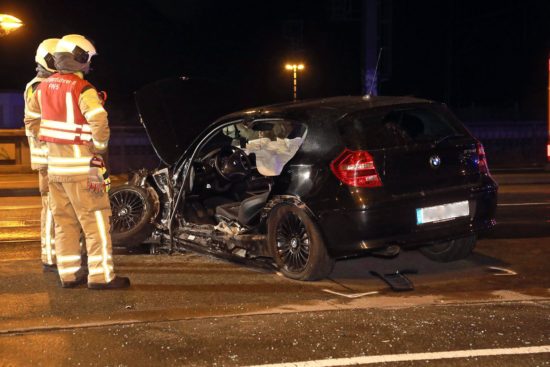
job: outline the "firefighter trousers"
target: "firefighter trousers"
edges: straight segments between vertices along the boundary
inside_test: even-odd
[[[110,222],[111,212],[108,193],[92,193],[87,188],[86,180],[74,182],[50,182],[49,185],[52,211],[55,224],[56,251],[59,276],[63,282],[71,282],[84,275],[84,271],[81,266],[80,227],[84,233],[88,258],[88,283],[109,283],[115,276],[112,255],[112,247],[110,233]]]
[[[42,206],[41,211],[41,259],[43,264],[50,265],[56,264],[54,237],[54,226],[53,217],[49,203],[49,194],[48,183],[47,168],[43,168],[39,170],[39,189],[41,197]]]

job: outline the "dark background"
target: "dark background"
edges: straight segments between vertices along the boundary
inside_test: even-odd
[[[291,100],[291,74],[283,68],[286,61],[304,61],[307,69],[299,76],[300,98],[364,93],[365,35],[363,29],[365,2],[360,0],[258,1],[142,0],[90,1],[58,0],[8,1],[0,3],[0,13],[9,13],[22,19],[26,26],[0,40],[0,89],[21,91],[34,74],[34,52],[41,39],[73,33],[83,34],[95,41],[99,54],[92,62],[93,71],[87,78],[100,89],[108,90],[110,99],[108,106],[112,124],[137,125],[131,93],[145,83],[162,78],[181,75],[210,77],[223,80],[237,90],[245,106]],[[412,95],[446,102],[458,113],[470,119],[503,119],[544,120],[546,115],[548,52],[550,48],[550,1],[394,0],[378,1],[379,43],[385,47],[380,70],[380,95]]]

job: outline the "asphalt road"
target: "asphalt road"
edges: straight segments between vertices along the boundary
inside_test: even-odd
[[[276,364],[283,366],[333,366],[354,365],[397,366],[550,366],[550,186],[534,184],[501,186],[496,230],[479,240],[474,254],[467,259],[449,264],[434,263],[415,251],[403,252],[395,259],[363,258],[338,262],[329,280],[311,283],[295,282],[273,273],[191,253],[173,256],[119,253],[115,258],[117,272],[131,277],[134,286],[124,291],[90,291],[84,288],[67,290],[59,288],[55,274],[42,273],[39,260],[38,227],[39,197],[0,198],[0,366],[74,366],[78,365],[123,366],[181,365],[194,366],[240,366]],[[413,267],[419,274],[409,275],[415,286],[414,292],[393,293],[382,281],[370,275],[369,269],[387,273]],[[489,267],[505,268],[509,271],[493,272]]]

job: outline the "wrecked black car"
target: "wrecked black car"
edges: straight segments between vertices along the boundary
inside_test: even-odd
[[[257,107],[227,114],[231,98],[203,80],[181,78],[153,83],[135,93],[139,114],[155,150],[165,167],[151,172],[142,170],[134,174],[127,184],[113,189],[110,194],[113,216],[112,234],[115,245],[132,246],[147,242],[155,251],[185,249],[207,252],[235,259],[257,260],[272,264],[287,277],[300,280],[322,279],[330,274],[335,260],[365,254],[388,256],[397,254],[401,248],[418,248],[428,257],[437,261],[452,261],[466,257],[474,249],[478,233],[494,226],[498,184],[490,176],[483,147],[442,103],[407,97],[337,97]]]

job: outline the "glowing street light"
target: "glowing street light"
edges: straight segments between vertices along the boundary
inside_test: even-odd
[[[23,24],[21,20],[13,16],[5,14],[0,14],[0,37],[7,35],[12,32],[23,26]]]
[[[293,71],[293,100],[296,101],[297,99],[297,71],[300,70],[304,70],[305,68],[304,64],[300,63],[301,64],[286,64],[285,67],[286,70]]]

